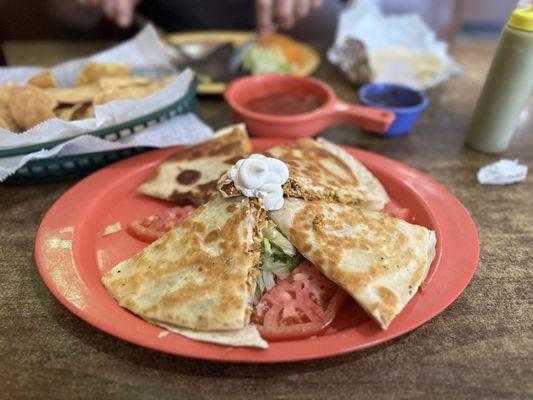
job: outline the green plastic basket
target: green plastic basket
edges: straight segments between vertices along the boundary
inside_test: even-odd
[[[7,184],[15,184],[19,185],[28,184],[45,183],[63,180],[80,178],[115,161],[149,150],[149,147],[139,147],[70,156],[63,156],[31,161],[25,165],[4,181]],[[199,82],[195,79],[184,97],[160,110],[115,126],[95,131],[88,134],[107,140],[114,141],[128,137],[148,127],[167,120],[175,116],[191,112],[196,112],[197,108],[196,90]],[[73,138],[69,138],[0,152],[0,157],[11,156],[30,153],[44,149],[48,149]]]
[[[81,155],[67,156],[32,161],[21,168],[13,175],[7,178],[4,182],[7,185],[30,185],[55,182],[64,180],[81,178],[107,165],[133,155],[141,153],[151,149],[146,147],[138,147],[102,152],[90,153]]]

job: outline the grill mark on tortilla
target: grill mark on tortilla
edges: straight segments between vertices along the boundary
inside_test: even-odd
[[[201,176],[201,172],[196,170],[186,169],[188,170],[181,171],[176,178],[176,180],[180,183],[184,185],[191,185],[198,181],[199,180]]]
[[[189,192],[182,193],[176,190],[170,196],[169,200],[179,205],[189,205],[187,204],[199,205],[203,204],[210,200],[211,196],[213,195],[216,190],[217,181],[216,180],[200,185],[196,186],[193,191]]]
[[[219,238],[220,236],[220,231],[217,229],[212,229],[207,235],[205,239],[205,242],[209,244],[213,242]]]

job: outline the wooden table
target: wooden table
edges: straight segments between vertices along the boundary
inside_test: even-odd
[[[41,398],[200,399],[215,398],[228,399],[255,398],[291,399],[360,398],[385,399],[474,399],[533,398],[533,318],[532,301],[533,285],[531,253],[533,246],[533,177],[524,183],[506,187],[479,186],[474,175],[481,166],[499,159],[463,148],[463,135],[487,69],[493,49],[493,44],[464,43],[456,46],[454,54],[465,69],[464,74],[430,92],[430,105],[411,135],[398,139],[384,140],[343,127],[329,128],[324,136],[335,141],[371,150],[411,165],[441,182],[461,200],[470,211],[478,227],[481,239],[481,261],[472,282],[456,302],[440,315],[413,332],[388,343],[360,352],[318,361],[273,365],[231,365],[180,358],[129,344],[99,331],[73,315],[52,296],[39,277],[33,257],[34,234],[45,212],[74,182],[28,187],[0,187],[1,233],[0,263],[0,398]],[[533,101],[523,114],[518,131],[506,156],[533,166]],[[227,106],[218,98],[201,98],[201,117],[217,128],[230,123]],[[317,76],[331,83],[342,98],[353,101],[355,91],[330,65],[323,65]],[[41,51],[46,52],[46,44],[42,44]]]

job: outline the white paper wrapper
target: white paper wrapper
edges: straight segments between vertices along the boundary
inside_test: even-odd
[[[178,100],[186,93],[193,78],[193,74],[189,69],[179,74],[175,81],[164,88],[144,98],[136,100],[119,100],[95,107],[95,118],[86,120],[66,122],[56,118],[42,123],[23,133],[17,134],[0,128],[0,150],[13,148],[78,136],[82,134],[130,120],[158,110]],[[137,76],[145,76],[152,79],[164,77],[177,72],[168,59],[161,43],[153,27],[149,25],[132,39],[105,51],[84,59],[74,60],[55,66],[52,70],[59,86],[72,86],[76,78],[88,62],[92,61],[107,62],[123,62],[133,66],[133,74]],[[0,83],[11,81],[22,85],[33,75],[38,72],[41,68],[27,67],[19,67],[11,68],[0,68]]]
[[[387,16],[382,13],[377,3],[373,0],[359,0],[350,4],[340,17],[334,46],[328,51],[327,58],[338,66],[340,59],[335,47],[341,44],[349,37],[362,41],[366,46],[372,71],[374,75],[373,82],[382,82],[402,84],[420,90],[430,88],[444,81],[454,74],[461,72],[461,68],[455,62],[448,52],[448,47],[445,42],[437,40],[435,33],[430,29],[418,15],[399,15]]]
[[[528,170],[528,166],[519,164],[517,160],[501,159],[501,160],[483,167],[478,171],[477,176],[478,181],[480,184],[491,185],[506,185],[526,180]]]
[[[251,324],[248,325],[242,329],[230,331],[197,331],[154,321],[148,322],[158,325],[166,330],[186,337],[190,339],[200,341],[222,345],[236,347],[255,347],[265,349],[269,347],[267,342],[263,339],[262,339],[256,326]]]
[[[160,148],[172,146],[195,144],[209,139],[213,133],[211,129],[202,122],[193,114],[188,114],[176,117],[148,128],[123,140],[112,142],[89,135],[83,135],[72,139],[49,150],[42,150],[30,154],[0,158],[0,182],[31,160],[61,156],[74,155],[136,147],[149,147]]]

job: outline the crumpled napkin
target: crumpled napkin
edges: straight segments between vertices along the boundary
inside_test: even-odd
[[[194,114],[189,113],[152,126],[125,139],[112,142],[90,135],[82,135],[60,144],[49,150],[42,150],[25,155],[0,158],[0,182],[30,161],[38,159],[71,155],[75,155],[137,147],[146,147],[161,148],[182,145],[189,145],[202,142],[212,137],[213,131]]]
[[[422,90],[435,86],[448,79],[454,74],[461,72],[461,68],[448,53],[448,47],[446,43],[437,39],[435,34],[417,14],[404,15],[384,15],[375,0],[360,0],[351,3],[345,11],[340,16],[334,45],[327,53],[328,60],[340,67],[348,63],[342,58],[350,55],[343,54],[342,48],[347,38],[353,38],[363,42],[366,48],[373,77],[372,82],[378,82],[395,83],[409,86],[418,90]]]
[[[477,179],[480,184],[491,185],[505,185],[523,181],[527,178],[528,166],[519,164],[517,160],[501,159],[501,160],[483,167],[477,172]]]

